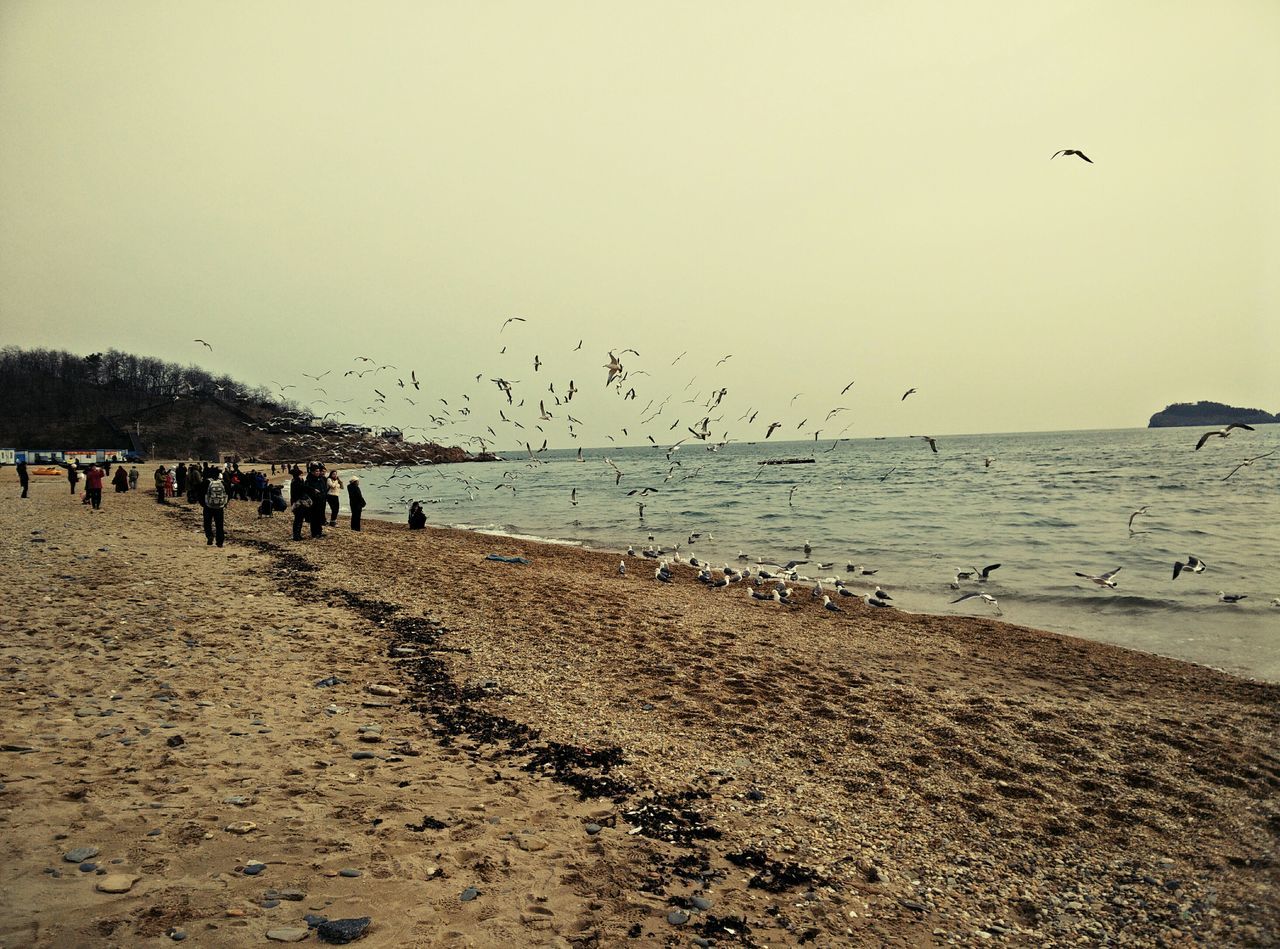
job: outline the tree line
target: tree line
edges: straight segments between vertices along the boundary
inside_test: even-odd
[[[84,421],[139,410],[163,401],[209,397],[246,407],[250,406],[277,411],[297,411],[295,403],[278,400],[265,386],[250,386],[223,375],[217,376],[196,366],[185,366],[155,358],[112,350],[81,356],[66,351],[7,347],[0,349],[0,413],[9,417],[53,418],[65,421]]]

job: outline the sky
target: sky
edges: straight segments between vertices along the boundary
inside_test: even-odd
[[[554,447],[661,440],[709,415],[714,439],[757,440],[778,420],[778,438],[1052,430],[1140,426],[1167,402],[1209,399],[1280,412],[1280,191],[1273,168],[1280,145],[1280,3],[1256,2],[730,2],[198,3],[8,0],[0,6],[0,344],[149,354],[269,386],[348,421],[421,427],[446,444],[494,427],[501,445],[545,435]],[[627,349],[623,386],[605,387],[607,354]],[[398,367],[357,378],[357,354]],[[517,405],[509,405],[491,378],[512,380]],[[579,392],[568,406],[553,405],[572,379]],[[1051,154],[1081,148],[1094,162]]]

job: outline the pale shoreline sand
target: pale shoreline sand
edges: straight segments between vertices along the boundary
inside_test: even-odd
[[[4,870],[10,920],[0,939],[56,944],[54,933],[98,933],[111,915],[115,941],[145,930],[159,891],[191,933],[215,923],[218,944],[262,943],[267,925],[294,925],[243,898],[280,883],[235,875],[235,862],[289,842],[295,877],[351,914],[374,916],[368,944],[662,943],[709,935],[726,944],[723,917],[744,917],[754,944],[820,943],[915,944],[995,937],[1030,945],[1110,937],[1152,946],[1190,939],[1262,945],[1277,937],[1277,688],[1189,664],[977,618],[910,616],[855,607],[831,616],[807,601],[794,611],[750,601],[741,586],[711,593],[682,572],[676,585],[655,584],[650,561],[634,560],[630,576],[616,576],[617,555],[573,547],[368,520],[358,536],[341,524],[318,541],[290,542],[288,514],[257,522],[251,504],[232,505],[226,551],[208,550],[193,529],[198,511],[108,494],[98,515],[44,484],[30,502],[0,499],[6,584],[7,741],[37,750],[6,754],[1,804],[10,836]],[[100,801],[130,765],[145,786],[202,831],[188,846],[202,873],[145,872],[150,845],[140,829],[119,844],[140,882],[127,896],[96,896],[51,838],[69,832],[68,848],[123,812]],[[131,706],[159,717],[144,676],[168,679],[183,698],[186,744],[170,751],[157,730],[121,750],[118,736],[89,737],[117,721],[73,714],[129,684]],[[352,761],[360,712],[329,717],[326,704],[358,705],[361,684],[397,678],[409,702],[374,714],[416,745],[417,759]],[[257,800],[290,810],[285,837],[242,847],[216,824],[245,816],[221,800],[256,774],[235,741],[267,742],[274,759],[256,778]],[[483,846],[426,845],[404,822],[465,809],[471,795],[502,797],[503,823],[471,822]],[[108,596],[149,611],[161,633],[104,643],[87,632]],[[317,849],[340,841],[387,871],[376,882],[325,877]],[[268,736],[233,739],[206,720],[234,703],[272,723]],[[360,773],[361,779],[324,785],[325,806],[304,810],[320,774]],[[70,886],[89,891],[54,911],[44,893]],[[418,781],[444,767],[459,775],[445,790]],[[518,845],[529,825],[549,844],[535,853]],[[332,672],[350,681],[330,694],[311,683]],[[487,552],[528,556],[529,566],[484,561]],[[94,601],[70,580],[96,570]],[[150,558],[163,557],[177,576],[151,576]],[[385,778],[389,771],[414,775],[409,793]],[[464,905],[457,893],[470,884],[490,892]],[[448,869],[449,880],[426,876],[425,857]],[[374,827],[351,819],[406,809]],[[776,892],[751,885],[787,869]],[[223,666],[226,650],[244,651],[250,663]],[[198,626],[201,648],[183,644],[186,625]],[[67,782],[87,785],[83,800],[65,798]],[[240,633],[199,620],[225,614]],[[100,661],[114,652],[141,672]],[[579,803],[574,788],[609,792]],[[431,650],[428,661],[392,648]],[[113,578],[125,558],[137,574]],[[258,625],[302,631],[261,635]],[[712,904],[681,909],[697,893]],[[189,707],[207,691],[215,706]],[[226,919],[232,902],[249,915]]]

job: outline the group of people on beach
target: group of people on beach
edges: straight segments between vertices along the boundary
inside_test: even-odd
[[[218,464],[190,462],[168,467],[160,463],[153,473],[156,503],[167,504],[170,497],[184,498],[188,504],[201,506],[203,512],[202,525],[207,544],[222,547],[225,542],[225,510],[231,500],[258,501],[260,517],[291,508],[293,512],[293,540],[303,540],[302,525],[308,525],[310,538],[322,537],[325,525],[336,528],[342,493],[345,488],[351,529],[361,531],[361,514],[366,505],[357,475],[351,475],[344,484],[337,470],[327,471],[323,462],[310,462],[305,475],[299,464],[281,465],[280,470],[290,472],[289,499],[285,503],[282,486],[272,485],[267,474],[257,470],[242,472],[238,463]],[[83,502],[98,510],[101,506],[103,485],[112,468],[109,461],[81,470],[77,464],[66,465],[71,494],[76,494],[81,480],[85,481]],[[135,465],[127,471],[121,464],[110,481],[118,494],[138,490],[139,472]],[[28,497],[30,476],[25,461],[15,464],[23,499]],[[417,515],[411,511],[410,527],[421,528],[426,519],[419,505]],[[278,466],[272,463],[273,476]]]
[[[322,462],[311,462],[304,477],[302,467],[295,465],[288,469],[291,475],[289,503],[294,514],[292,536],[295,541],[303,540],[302,527],[308,525],[310,538],[322,537],[326,523],[330,527],[336,527],[344,485],[336,469],[327,472]],[[361,531],[361,515],[366,504],[360,486],[360,478],[351,474],[346,485],[351,530]]]

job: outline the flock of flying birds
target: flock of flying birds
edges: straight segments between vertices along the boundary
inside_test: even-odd
[[[424,415],[429,424],[408,427],[432,441],[453,437],[486,453],[500,443],[524,442],[524,466],[538,466],[553,437],[579,438],[586,428],[573,403],[581,390],[574,378],[556,380],[542,371],[549,363],[534,352],[517,380],[506,373],[474,375],[474,384],[497,395],[496,420],[470,392],[449,399],[424,395],[418,373],[359,354],[341,376],[368,385],[364,417],[385,412],[401,401]],[[703,466],[686,463],[680,452],[697,445],[713,454],[731,442],[730,425],[763,426],[750,434],[767,441],[785,423],[762,415],[764,408],[750,407],[727,423],[727,386],[701,383],[694,374],[679,395],[671,393],[640,403],[644,377],[650,375],[636,349],[619,347],[609,350],[603,366],[605,391],[623,403],[632,402],[637,421],[618,429],[624,439],[642,431],[651,446],[664,452],[667,470],[661,485],[643,485],[625,490],[625,496],[634,498],[643,525],[646,497],[664,491],[666,483],[696,477]],[[687,562],[699,570],[698,580],[715,589],[747,581],[753,598],[787,605],[796,602],[787,582],[813,582],[812,596],[828,611],[841,611],[826,591],[841,597],[857,596],[837,577],[809,578],[796,571],[807,559],[780,565],[757,561],[756,569],[724,567],[718,571],[692,557]],[[839,403],[799,422],[793,432],[809,431],[817,444],[826,424],[852,408]],[[356,399],[335,399],[320,383],[336,370],[330,369],[314,374],[303,373],[319,397],[310,398],[310,404],[349,405]],[[982,569],[956,570],[948,588],[958,592],[962,581],[986,582],[999,563]],[[407,492],[424,488],[413,465],[400,462],[388,476],[388,482],[404,479]],[[673,582],[675,577],[665,553],[651,544],[642,555],[662,560],[654,574],[658,582]],[[1116,589],[1119,567],[1101,574],[1075,573],[1100,588]],[[1227,438],[1236,430],[1254,430],[1240,422],[1201,435],[1194,448],[1198,451],[1212,438]],[[978,600],[1000,613],[999,601],[986,591],[964,592],[950,603]],[[482,485],[465,476],[428,470],[461,483],[469,500],[478,499]],[[1202,573],[1207,567],[1201,559],[1191,556],[1173,566],[1174,580],[1183,572]],[[877,584],[874,592],[859,595],[866,604],[889,609],[892,597]],[[627,474],[610,456],[599,456],[618,490]],[[519,491],[519,473],[508,469],[493,490]],[[1228,480],[1242,469],[1277,453],[1273,450],[1239,462],[1222,480]],[[497,330],[500,338],[515,324],[528,323],[524,317],[508,317]],[[852,422],[833,434],[828,453],[837,450]],[[930,435],[915,435],[935,454],[939,453],[938,440]],[[1134,519],[1148,513],[1145,506],[1129,516],[1129,536],[1146,532],[1133,529]],[[335,422],[347,415],[346,409],[332,408],[323,418]],[[851,562],[846,569],[860,577],[876,573]],[[1247,596],[1220,592],[1220,601],[1235,604]],[[297,385],[273,384],[282,400]],[[1068,149],[1051,156],[1073,155],[1092,163],[1082,152]],[[578,487],[570,489],[569,507],[578,506]],[[856,382],[850,381],[840,389],[838,399],[845,397]],[[727,353],[714,363],[713,371],[734,357]],[[900,403],[919,391],[916,386],[902,392]],[[648,432],[655,429],[668,436],[661,442]],[[400,502],[424,499],[405,492]],[[789,506],[800,483],[793,483],[788,496]],[[677,355],[669,366],[677,366],[688,353]],[[789,402],[789,410],[805,393],[796,393]],[[531,431],[537,431],[540,445],[535,448]],[[586,463],[582,447],[574,460]],[[673,562],[681,562],[679,546],[675,548]],[[212,351],[213,346],[201,338],[195,341]],[[996,459],[986,456],[983,464],[989,468]],[[507,356],[508,345],[503,345],[497,356]],[[605,440],[616,441],[613,433],[603,432]],[[881,482],[894,473],[896,467],[883,474]],[[427,497],[424,503],[439,503],[439,499]],[[582,350],[582,340],[570,352]]]

